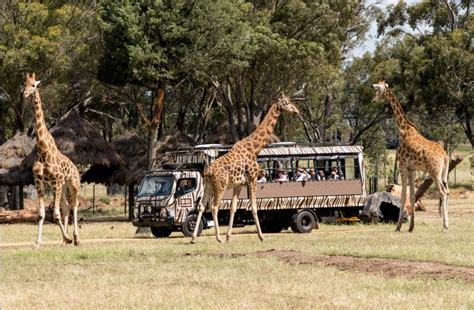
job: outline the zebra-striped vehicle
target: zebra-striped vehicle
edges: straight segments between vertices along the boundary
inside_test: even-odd
[[[301,146],[294,143],[278,143],[269,145],[260,152],[257,159],[264,173],[257,185],[257,206],[263,232],[278,232],[289,227],[295,232],[306,233],[317,227],[321,218],[344,219],[357,219],[359,212],[367,202],[362,146]],[[181,230],[185,236],[191,236],[195,227],[197,206],[202,198],[204,186],[202,176],[205,167],[230,150],[230,146],[216,145],[200,145],[193,148],[183,149],[165,154],[166,162],[160,169],[148,172],[142,180],[137,194],[133,222],[135,226],[150,227],[155,237],[168,237],[172,231]],[[238,206],[233,225],[254,224],[247,191],[242,189],[239,197]],[[228,190],[222,199],[219,215],[219,224],[227,224],[228,220],[232,191]],[[204,229],[214,226],[210,212],[205,212],[200,227]]]

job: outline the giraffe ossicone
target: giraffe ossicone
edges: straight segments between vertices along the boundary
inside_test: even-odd
[[[282,93],[279,99],[272,105],[261,123],[252,134],[242,140],[235,143],[229,152],[212,163],[204,173],[204,191],[203,198],[198,208],[198,214],[196,223],[200,223],[204,211],[209,203],[214,223],[217,242],[223,242],[220,236],[218,220],[218,212],[223,194],[228,189],[233,189],[230,211],[229,224],[227,232],[227,242],[231,238],[234,217],[237,207],[238,196],[242,188],[246,185],[250,196],[252,214],[256,225],[258,236],[262,242],[264,239],[258,219],[256,201],[257,178],[262,169],[256,160],[258,154],[268,143],[281,112],[287,112],[295,114],[299,114],[299,110],[290,99]],[[199,226],[200,225],[196,224],[191,242],[192,244],[196,240]]]
[[[60,227],[63,239],[63,245],[74,242],[75,245],[80,245],[77,218],[78,200],[77,198],[80,186],[80,175],[78,170],[71,160],[61,153],[57,147],[53,137],[49,132],[45,123],[42,104],[38,88],[37,87],[40,81],[36,81],[36,76],[34,72],[33,74],[27,74],[23,92],[24,99],[33,96],[35,112],[37,152],[36,158],[32,169],[39,202],[38,211],[38,236],[34,246],[37,248],[42,244],[42,230],[45,217],[44,194],[45,185],[51,187],[54,193],[54,207],[53,216]],[[67,232],[70,207],[65,194],[66,187],[71,195],[71,201],[73,205],[73,241],[69,236]],[[63,219],[61,219],[60,204],[63,206]]]

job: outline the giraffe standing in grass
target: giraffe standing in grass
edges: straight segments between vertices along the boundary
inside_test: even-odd
[[[448,231],[448,220],[447,201],[449,192],[448,187],[449,157],[443,148],[439,143],[428,140],[422,136],[414,124],[409,121],[404,112],[400,104],[385,82],[382,80],[372,86],[376,89],[375,99],[383,97],[387,98],[394,113],[400,138],[400,144],[397,150],[402,181],[401,206],[396,231],[400,231],[402,225],[407,189],[407,184],[410,188],[410,202],[411,206],[415,206],[415,174],[417,170],[426,171],[437,185],[440,195],[440,207],[443,220],[443,230]],[[410,221],[409,232],[413,231],[414,227],[414,217],[415,213],[413,209],[410,215]]]
[[[282,94],[280,98],[272,105],[262,122],[253,133],[246,138],[234,144],[229,152],[212,163],[204,174],[204,182],[205,186],[203,200],[199,207],[199,211],[191,243],[196,239],[202,215],[209,202],[211,202],[211,207],[212,215],[215,226],[216,238],[218,242],[223,242],[220,235],[217,217],[221,199],[226,189],[233,189],[233,194],[231,203],[229,224],[227,234],[227,242],[231,238],[234,217],[237,207],[237,202],[239,194],[244,185],[248,186],[250,196],[252,213],[257,229],[258,236],[262,242],[264,238],[260,226],[257,214],[256,199],[256,181],[261,168],[256,159],[258,154],[268,143],[271,135],[278,119],[282,111],[299,114],[298,110],[288,97]]]
[[[42,230],[45,217],[44,196],[45,185],[51,187],[54,193],[54,208],[53,217],[59,224],[63,238],[63,246],[73,241],[68,235],[67,230],[69,211],[69,205],[65,196],[65,185],[69,190],[73,207],[73,217],[74,227],[73,233],[74,243],[76,246],[80,243],[79,238],[77,218],[78,201],[77,197],[80,185],[80,175],[78,170],[71,160],[61,153],[58,149],[52,136],[49,132],[45,123],[41,100],[38,88],[40,81],[36,81],[34,72],[32,75],[27,74],[24,89],[24,97],[33,96],[35,112],[37,149],[37,156],[32,168],[34,179],[39,201],[38,214],[38,236],[34,247],[38,248],[42,242]],[[60,201],[63,206],[63,214],[64,226],[62,222],[60,211]]]

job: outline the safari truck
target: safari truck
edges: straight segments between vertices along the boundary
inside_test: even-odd
[[[317,227],[320,220],[325,217],[341,219],[356,219],[367,201],[362,146],[303,146],[292,143],[278,143],[269,145],[260,152],[257,159],[264,172],[257,184],[257,210],[263,233],[275,233],[291,227],[294,232],[306,233]],[[206,210],[200,223],[196,223],[198,206],[204,193],[203,174],[207,166],[230,150],[230,146],[220,145],[200,145],[193,148],[182,149],[165,154],[165,162],[160,169],[148,172],[141,181],[136,198],[136,205],[133,211],[133,226],[150,227],[154,237],[167,237],[174,231],[181,231],[186,236],[192,236],[195,225],[199,224],[199,234],[204,229],[214,226],[210,210]],[[250,206],[249,194],[245,188],[240,193],[237,210],[234,220],[234,227],[254,224]],[[222,199],[218,219],[220,224],[226,225],[228,221],[232,190],[227,190]]]

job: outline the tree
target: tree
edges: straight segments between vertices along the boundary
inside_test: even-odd
[[[77,103],[67,96],[85,80],[84,71],[90,69],[91,61],[95,46],[94,41],[97,37],[94,33],[96,23],[94,23],[95,1],[65,2],[47,1],[41,2],[1,1],[0,8],[0,97],[2,108],[8,105],[9,111],[2,115],[3,120],[2,125],[3,136],[9,136],[16,131],[24,131],[31,127],[32,113],[25,105],[21,91],[21,87],[26,72],[36,72],[43,82],[43,92],[48,99],[48,104],[46,108],[46,116],[52,115],[59,116]],[[65,105],[64,98],[69,98]],[[12,132],[8,131],[12,127]]]

